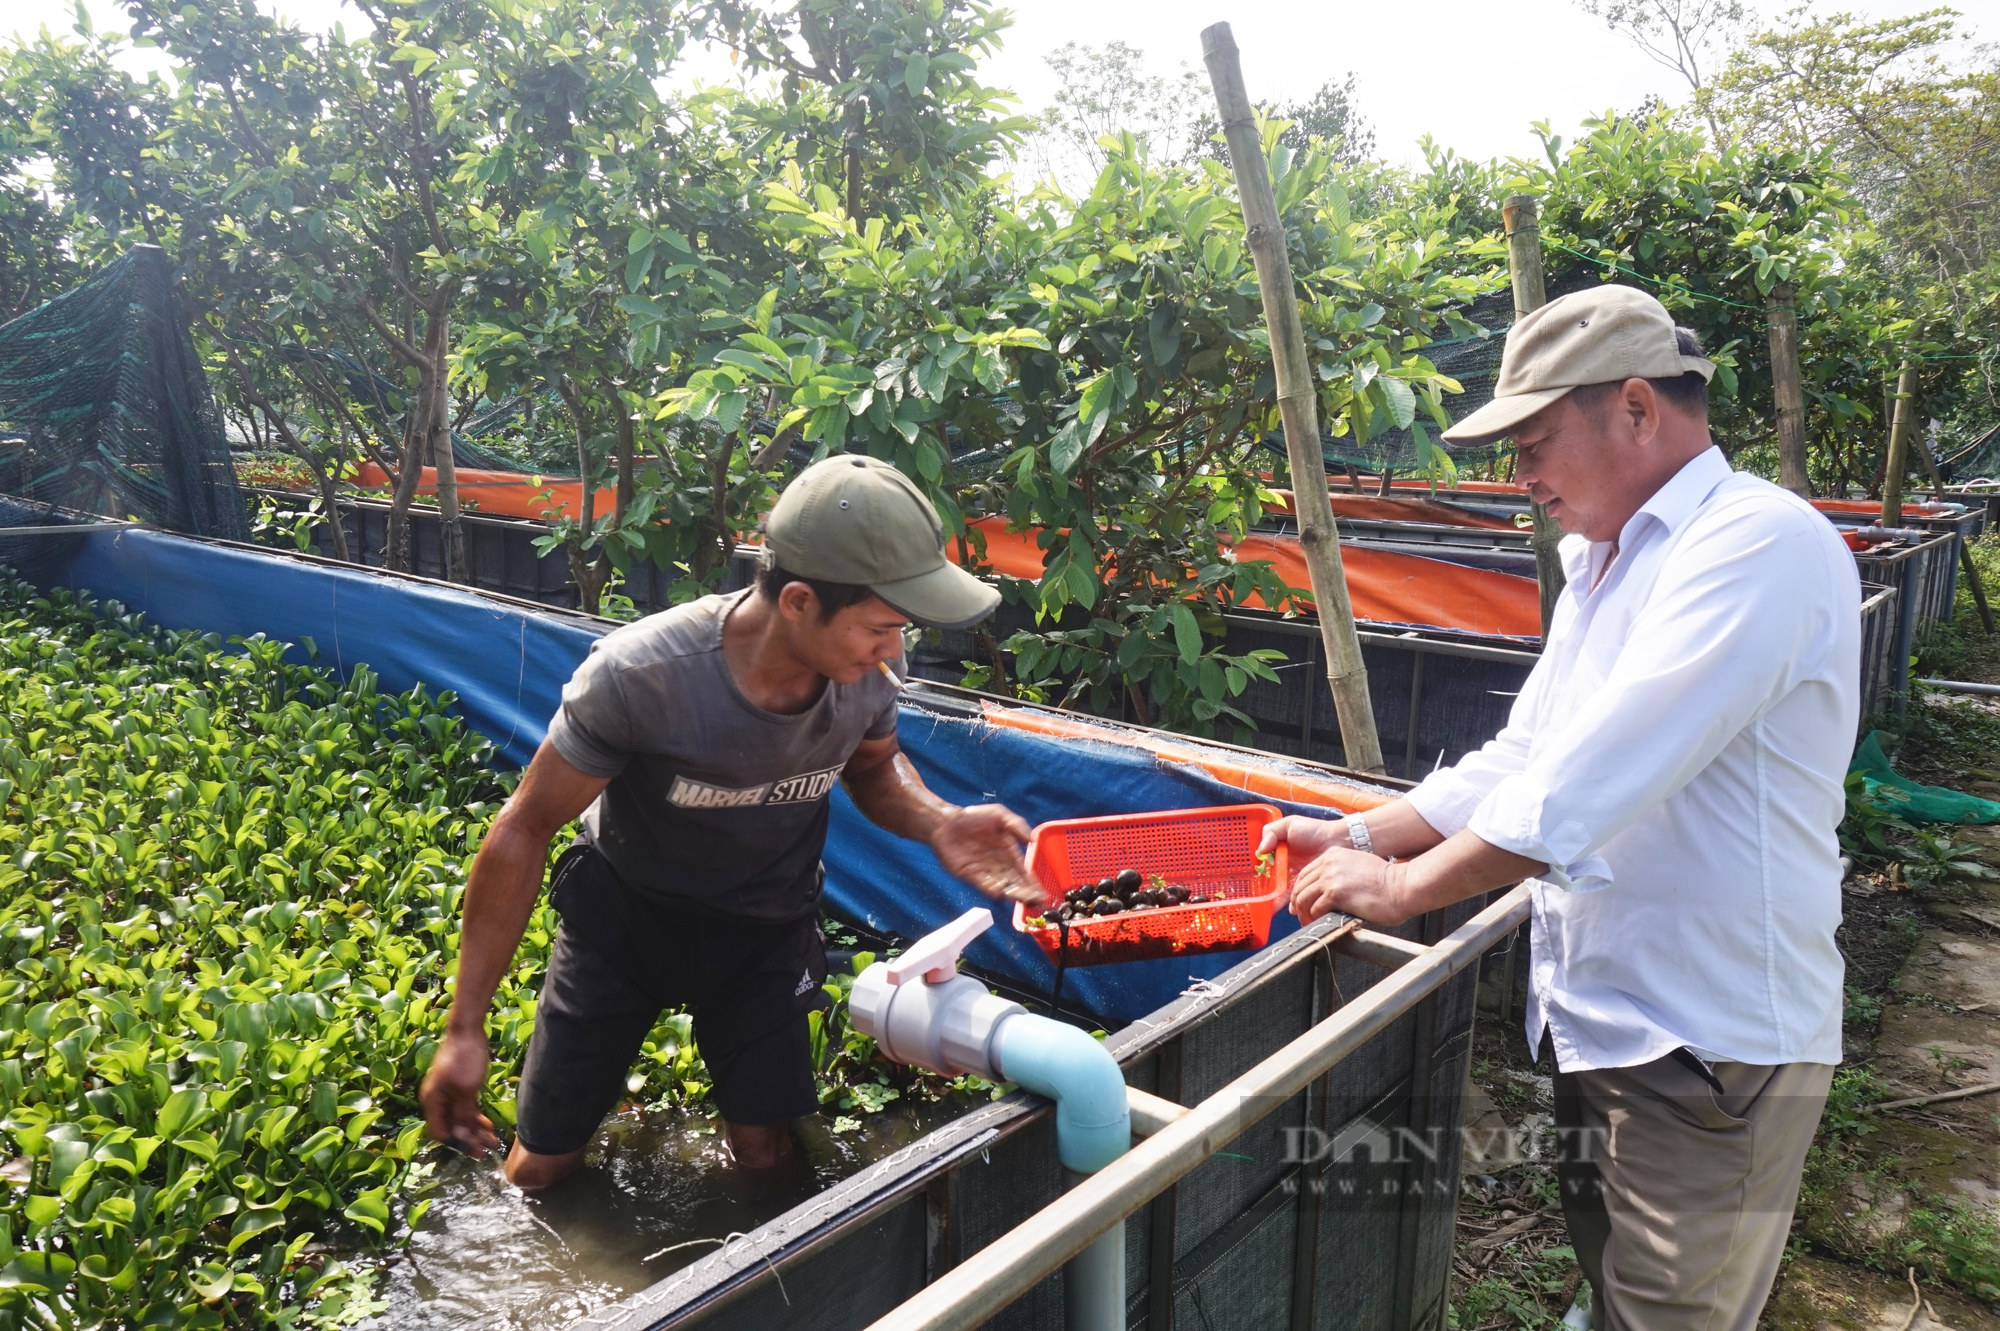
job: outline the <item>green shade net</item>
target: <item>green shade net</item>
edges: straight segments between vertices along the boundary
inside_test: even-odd
[[[1939,461],[1940,473],[1947,482],[1960,483],[1978,479],[2000,479],[2000,425],[1989,429],[1970,444],[1950,453]],[[1919,446],[1928,447],[1919,440]]]
[[[1514,314],[1511,290],[1481,296],[1458,312],[1481,331],[1468,335],[1452,335],[1417,349],[1414,353],[1428,358],[1439,372],[1459,382],[1463,392],[1443,395],[1442,404],[1449,420],[1456,423],[1491,401],[1498,375],[1507,332]],[[1427,412],[1419,405],[1416,418],[1424,433],[1408,428],[1382,428],[1363,441],[1351,432],[1342,436],[1322,432],[1322,452],[1329,470],[1337,473],[1350,466],[1365,472],[1422,473],[1434,464],[1435,450],[1442,449],[1455,465],[1486,462],[1511,454],[1512,442],[1505,439],[1469,446],[1446,444]],[[1265,445],[1281,455],[1286,450],[1282,434],[1274,432],[1265,439]]]
[[[219,417],[190,332],[175,297],[173,272],[162,249],[138,245],[92,280],[0,327],[0,490],[29,501],[11,512],[49,515],[60,508],[116,518],[136,516],[164,529],[202,536],[248,540],[248,519]],[[34,533],[0,534],[0,562],[21,568],[49,555],[50,538]]]
[[[1481,332],[1465,335],[1434,329],[1440,339],[1414,351],[1430,360],[1439,372],[1459,382],[1463,392],[1443,395],[1442,407],[1454,425],[1491,401],[1499,374],[1506,336],[1515,318],[1511,288],[1484,294],[1457,311]],[[1423,472],[1433,464],[1432,449],[1441,447],[1455,465],[1479,464],[1510,456],[1513,442],[1505,436],[1487,443],[1466,445],[1445,443],[1425,410],[1420,405],[1417,416],[1428,442],[1409,429],[1388,428],[1359,441],[1352,433],[1345,436],[1322,435],[1322,451],[1330,469],[1338,471],[1350,465],[1361,471]],[[1546,292],[1547,301],[1602,284],[1596,272],[1582,269],[1554,280]],[[1266,441],[1276,452],[1284,452],[1283,436],[1274,434]]]
[[[1882,747],[1883,731],[1871,731],[1856,749],[1849,771],[1861,776],[1865,799],[1879,809],[1911,823],[1986,824],[2000,822],[2000,804],[1940,787],[1918,784],[1894,771]]]
[[[373,369],[345,351],[288,347],[283,354],[290,360],[314,359],[345,382],[351,399],[361,412],[393,432],[400,433],[402,420],[408,405],[408,393],[402,383]],[[528,402],[518,395],[482,409],[451,433],[455,467],[526,473],[537,471],[509,455],[483,447],[472,440],[506,427],[523,414]]]

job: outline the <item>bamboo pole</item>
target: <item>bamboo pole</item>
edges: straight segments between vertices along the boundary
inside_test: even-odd
[[[1907,358],[1902,363],[1895,392],[1891,428],[1885,461],[1881,521],[1884,526],[1893,527],[1901,525],[1903,483],[1908,464],[1909,436],[1914,424],[1914,362]]]
[[[1517,193],[1506,198],[1502,211],[1507,244],[1516,322],[1546,303],[1543,266],[1539,246],[1538,205],[1532,196]],[[1530,500],[1533,525],[1532,547],[1535,555],[1543,638],[1546,642],[1553,621],[1556,603],[1566,582],[1558,550],[1562,531],[1541,505]]]
[[[1767,331],[1771,362],[1781,485],[1801,497],[1810,499],[1800,356],[1794,292],[1790,284],[1778,284],[1767,296]]]
[[[1301,543],[1325,648],[1328,679],[1341,733],[1346,766],[1367,773],[1384,773],[1381,748],[1343,567],[1320,440],[1314,373],[1305,345],[1285,236],[1230,25],[1222,22],[1201,32],[1202,48],[1219,107],[1266,316]]]

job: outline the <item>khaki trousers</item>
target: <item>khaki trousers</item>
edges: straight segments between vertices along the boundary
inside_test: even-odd
[[[1692,1067],[1666,1057],[1634,1067],[1557,1074],[1554,1080],[1562,1201],[1577,1259],[1592,1287],[1596,1331],[1752,1331],[1772,1288],[1796,1205],[1803,1163],[1821,1114],[1834,1070],[1830,1065],[1801,1063],[1773,1066],[1721,1063],[1712,1066],[1720,1094]]]

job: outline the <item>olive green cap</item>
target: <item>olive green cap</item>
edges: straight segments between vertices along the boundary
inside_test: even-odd
[[[786,487],[765,521],[767,549],[778,568],[815,581],[867,586],[883,601],[921,626],[949,629],[965,628],[987,617],[999,606],[1000,592],[945,559],[945,530],[930,500],[894,466],[862,454],[826,458],[803,471]]]
[[[1673,379],[1691,371],[1710,379],[1716,367],[1710,360],[1681,354],[1674,318],[1656,298],[1631,286],[1607,284],[1555,299],[1517,321],[1508,332],[1492,400],[1444,432],[1443,437],[1452,443],[1475,443],[1502,435],[1577,387],[1632,379]]]

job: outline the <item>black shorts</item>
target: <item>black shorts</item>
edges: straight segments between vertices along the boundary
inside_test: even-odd
[[[782,924],[677,909],[626,889],[597,851],[580,844],[560,857],[551,880],[551,898],[561,918],[517,1094],[516,1130],[523,1147],[538,1154],[562,1154],[584,1148],[625,1092],[628,1072],[664,1008],[683,1007],[692,1014],[694,1037],[713,1082],[713,1101],[725,1120],[744,1125],[786,1123],[817,1110],[817,1082],[811,1059],[807,1013],[824,1005],[825,951],[817,915]]]

